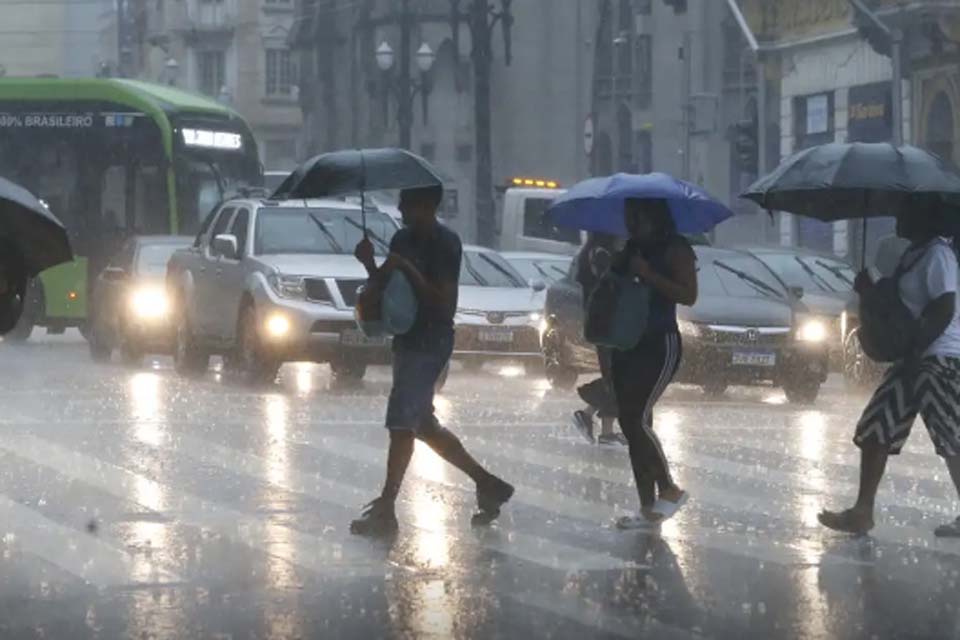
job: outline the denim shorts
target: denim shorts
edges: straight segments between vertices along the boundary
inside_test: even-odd
[[[436,384],[444,369],[448,365],[453,349],[453,336],[452,331],[447,335],[442,333],[418,350],[404,347],[395,348],[393,355],[393,381],[388,403],[386,419],[386,427],[391,430],[408,430],[419,434],[439,427],[435,417],[433,403]]]

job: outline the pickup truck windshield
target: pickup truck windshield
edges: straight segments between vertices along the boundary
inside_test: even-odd
[[[282,254],[352,254],[355,246],[363,238],[360,212],[356,210],[317,208],[299,208],[267,207],[260,210],[256,220],[255,253],[259,255]],[[387,215],[379,212],[368,212],[367,217],[368,234],[378,255],[385,255],[397,226]]]

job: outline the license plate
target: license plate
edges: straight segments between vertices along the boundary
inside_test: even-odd
[[[513,331],[496,330],[479,330],[479,339],[481,342],[502,343],[513,343],[514,335]]]
[[[387,342],[387,338],[382,336],[374,337],[368,337],[358,330],[350,330],[342,332],[340,337],[341,343],[346,346],[359,347],[375,347],[386,346]]]
[[[776,354],[772,353],[735,352],[732,354],[732,365],[772,367],[776,365]]]

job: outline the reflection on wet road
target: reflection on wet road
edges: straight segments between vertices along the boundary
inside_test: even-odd
[[[517,485],[517,495],[495,527],[471,529],[474,496],[470,483],[426,448],[418,445],[399,507],[401,534],[392,542],[361,541],[348,535],[347,523],[379,491],[387,439],[381,424],[389,372],[374,369],[361,389],[335,388],[325,367],[306,364],[286,366],[276,386],[250,390],[222,380],[216,372],[196,381],[179,379],[166,359],[150,360],[140,369],[91,364],[81,343],[67,340],[0,348],[0,522],[0,637],[138,638],[613,637],[819,638],[960,637],[960,542],[934,539],[931,529],[960,511],[944,468],[919,430],[902,456],[892,461],[880,498],[879,526],[870,538],[852,539],[820,530],[815,515],[824,506],[851,502],[857,487],[857,452],[848,441],[862,398],[834,382],[814,407],[794,408],[774,390],[734,390],[724,400],[707,402],[696,389],[672,388],[656,417],[661,440],[692,503],[657,535],[617,532],[610,523],[637,505],[625,449],[586,445],[567,424],[577,400],[512,366],[478,373],[455,371],[437,404],[438,413],[479,459]]]

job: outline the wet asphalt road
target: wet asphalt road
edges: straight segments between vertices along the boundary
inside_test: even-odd
[[[576,399],[547,389],[545,381],[495,366],[477,375],[455,370],[437,405],[440,416],[490,468],[517,485],[517,494],[496,526],[477,531],[469,523],[475,500],[468,482],[419,445],[400,503],[401,533],[392,544],[352,538],[347,523],[379,489],[387,439],[381,424],[389,375],[375,369],[362,389],[333,389],[325,366],[288,365],[275,386],[250,391],[212,373],[197,382],[178,378],[167,359],[148,360],[142,368],[92,364],[80,339],[43,339],[25,347],[0,347],[0,638],[639,638],[960,638],[960,541],[937,541],[931,530],[960,511],[944,468],[920,428],[901,457],[892,461],[880,498],[879,526],[870,538],[854,539],[820,530],[814,517],[822,506],[851,502],[856,489],[857,453],[848,439],[863,398],[833,381],[815,407],[796,409],[774,390],[734,390],[722,401],[705,401],[697,389],[673,388],[659,411],[657,427],[679,482],[693,495],[688,507],[658,535],[617,532],[611,521],[637,504],[624,448],[589,446],[567,424]]]

